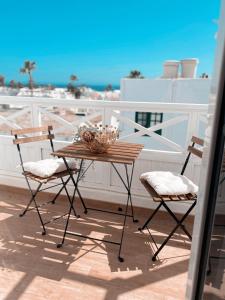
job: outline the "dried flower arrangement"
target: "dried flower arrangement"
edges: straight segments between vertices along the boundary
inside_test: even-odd
[[[112,126],[108,126],[108,125],[104,126],[100,125],[101,126],[94,125],[96,126],[90,127],[84,126],[79,128],[78,132],[74,140],[76,141],[80,141],[85,144],[85,145],[91,152],[96,153],[105,153],[114,142],[115,142],[119,135],[119,132],[117,128]]]

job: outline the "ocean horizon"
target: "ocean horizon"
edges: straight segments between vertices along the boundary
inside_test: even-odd
[[[74,84],[79,87],[82,86],[86,86],[92,88],[93,90],[100,91],[104,91],[107,86],[107,84],[76,84],[78,85]],[[66,88],[68,84],[69,83],[63,84],[65,83],[59,83],[53,84],[55,83],[51,84],[55,86],[55,87],[62,88]],[[120,90],[120,85],[113,85],[112,83],[112,87],[115,91],[116,88],[116,90]],[[43,84],[46,85],[48,84]]]
[[[106,88],[108,84],[87,84],[83,83],[79,84],[75,83],[75,86],[79,87],[84,86],[92,88],[93,90],[100,91],[104,91]],[[46,86],[51,85],[57,88],[67,88],[68,84],[69,83],[62,83],[44,82],[36,82],[34,83],[38,86]],[[115,90],[120,90],[120,85],[118,84],[112,84],[112,88]],[[25,86],[29,85],[28,84],[28,83],[24,81],[19,81]],[[8,80],[7,82],[6,80],[6,86],[10,85],[9,84]]]

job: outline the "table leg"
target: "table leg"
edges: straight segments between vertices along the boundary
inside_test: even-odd
[[[122,182],[127,191],[128,195],[130,196],[129,199],[131,205],[131,209],[133,221],[134,223],[138,222],[138,220],[134,218],[134,212],[132,203],[131,192],[131,188],[133,176],[134,166],[134,162],[132,165],[131,176],[129,179],[128,169],[126,164],[124,164],[126,173],[127,184],[124,180],[118,170],[115,166],[114,163],[111,163],[111,164],[116,172],[118,176]],[[122,208],[117,209],[120,211],[122,211]]]
[[[71,202],[71,199],[68,191],[66,185],[68,184],[66,183],[70,181],[69,180],[65,182],[64,181],[62,177],[61,179],[63,186],[64,190],[65,189],[67,196],[68,199],[70,204],[71,205],[72,205],[72,211],[73,209],[74,216],[78,218],[81,216],[77,214],[74,208],[74,207]]]
[[[90,167],[94,162],[93,159],[90,163],[86,168],[87,169],[82,170],[83,158],[82,161],[82,165],[81,163],[80,168],[82,172],[82,174],[80,176],[78,182],[77,180],[77,184],[78,184],[80,180],[84,177]],[[84,213],[87,214],[88,211],[84,201],[78,188],[77,191],[78,194],[84,209]]]
[[[129,181],[128,170],[128,168],[126,164],[125,166],[127,179],[128,185],[128,193],[130,196],[130,201],[132,215],[133,221],[135,223],[139,222],[138,221],[138,220],[134,218],[134,212],[132,200],[131,189],[132,182],[133,176],[134,166],[134,162],[133,164],[131,173],[131,177]]]
[[[133,176],[134,166],[134,162],[132,165],[131,173],[130,177],[129,177],[127,164],[124,164],[124,165],[126,173],[127,184],[124,180],[118,170],[112,162],[112,165],[127,191],[127,199],[124,217],[122,232],[121,237],[119,250],[118,257],[119,261],[122,262],[124,261],[124,258],[121,257],[121,253],[124,235],[125,228],[126,224],[126,218],[127,220],[129,201],[131,205],[131,210],[132,214],[133,222],[137,222],[139,221],[134,218],[134,213],[131,196],[131,188]]]
[[[126,206],[124,219],[123,224],[122,232],[121,237],[119,248],[118,256],[118,260],[121,262],[124,262],[124,258],[122,257],[121,256],[122,245],[123,241],[125,228],[126,224],[127,213],[128,209],[129,201],[130,196],[128,194]]]
[[[60,248],[64,244],[65,238],[67,232],[68,224],[69,226],[69,221],[72,210],[75,207],[73,206],[76,193],[78,190],[78,181],[79,181],[82,169],[83,160],[81,160],[80,166],[77,177],[76,182],[73,176],[73,174],[69,167],[67,162],[65,158],[63,157],[64,162],[66,166],[70,177],[74,185],[74,192],[70,203],[70,207],[66,222],[66,226],[65,227],[63,236],[62,241],[61,243],[57,244],[57,248]]]
[[[105,211],[105,212],[118,214],[122,216],[123,215],[124,217],[122,230],[120,242],[116,242],[104,240],[103,241],[114,244],[119,245],[118,260],[121,262],[125,261],[123,257],[121,257],[121,253],[124,235],[125,232],[126,220],[128,216],[133,218],[133,222],[137,222],[137,221],[134,217],[134,213],[131,196],[131,187],[133,176],[134,167],[134,163],[133,162],[131,172],[130,176],[129,176],[127,164],[124,164],[125,169],[126,173],[126,180],[123,179],[118,170],[113,163],[111,163],[113,167],[118,175],[127,191],[127,200],[126,205],[125,214],[121,214],[113,212],[107,211]],[[89,238],[91,237],[81,235],[77,233],[67,232],[70,217],[73,207],[73,205],[76,193],[77,192],[82,202],[86,212],[87,212],[87,208],[84,203],[79,191],[78,186],[79,181],[80,181],[92,163],[88,166],[85,171],[82,170],[83,160],[83,158],[81,161],[79,170],[76,181],[75,180],[72,173],[69,168],[65,158],[63,158],[65,164],[68,170],[68,172],[72,181],[74,185],[74,192],[71,200],[70,207],[62,240],[62,242],[57,245],[57,249],[63,246],[65,240],[66,234],[68,234],[76,236],[88,238],[99,241],[99,239]],[[128,211],[129,201],[131,205],[132,216],[128,214]],[[103,211],[101,210],[91,208],[94,210]]]

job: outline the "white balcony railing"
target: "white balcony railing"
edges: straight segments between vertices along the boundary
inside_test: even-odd
[[[144,144],[145,148],[137,161],[134,175],[133,188],[134,201],[136,205],[151,207],[144,189],[139,182],[140,173],[150,170],[173,170],[180,171],[186,152],[186,148],[192,135],[198,135],[203,136],[206,122],[207,109],[207,105],[201,104],[140,102],[116,101],[107,101],[86,99],[78,100],[69,100],[46,98],[42,98],[2,96],[0,99],[0,106],[9,107],[0,111],[0,155],[3,158],[0,163],[0,175],[1,183],[11,185],[16,185],[21,186],[22,182],[19,170],[15,170],[15,166],[18,162],[16,150],[12,143],[12,137],[9,136],[10,128],[17,128],[35,126],[39,126],[45,124],[53,124],[56,138],[56,147],[61,147],[70,141],[80,124],[86,124],[88,125],[96,123],[111,124],[118,126],[120,130],[120,139],[132,142],[139,142]],[[108,165],[100,163],[96,163],[94,167],[89,173],[82,184],[82,190],[85,196],[96,199],[120,202],[124,200],[124,191],[113,171]],[[135,112],[158,112],[163,113],[163,122],[159,124],[146,128],[135,122]],[[47,143],[39,143],[41,144],[24,145],[26,160],[36,160],[47,155],[49,149]],[[188,176],[192,178],[195,182],[198,181],[199,171],[199,162],[194,159],[188,171]],[[156,130],[162,130],[162,136],[155,133]]]

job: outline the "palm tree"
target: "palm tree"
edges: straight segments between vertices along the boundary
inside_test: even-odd
[[[5,80],[4,76],[0,75],[0,86],[4,87],[5,85]]]
[[[9,87],[13,89],[16,88],[17,88],[17,84],[15,80],[11,80],[9,83]]]
[[[111,84],[109,84],[105,87],[105,91],[113,91],[113,88]]]
[[[80,88],[75,86],[75,81],[79,80],[77,79],[79,78],[75,75],[73,73],[70,77],[70,81],[67,86],[68,91],[72,94],[73,94],[75,98],[79,99],[82,93],[80,89]]]
[[[22,83],[21,82],[17,82],[17,88],[20,89],[24,87]]]
[[[36,67],[36,63],[31,61],[26,61],[25,60],[24,65],[20,70],[20,72],[24,74],[28,74],[29,78],[29,88],[32,90],[34,86],[34,82],[32,76],[32,72]]]
[[[143,79],[144,77],[141,73],[140,71],[136,70],[131,70],[129,75],[126,77],[134,79],[133,78]]]
[[[73,82],[77,81],[78,79],[79,78],[75,75],[73,74],[70,76],[70,80]]]

